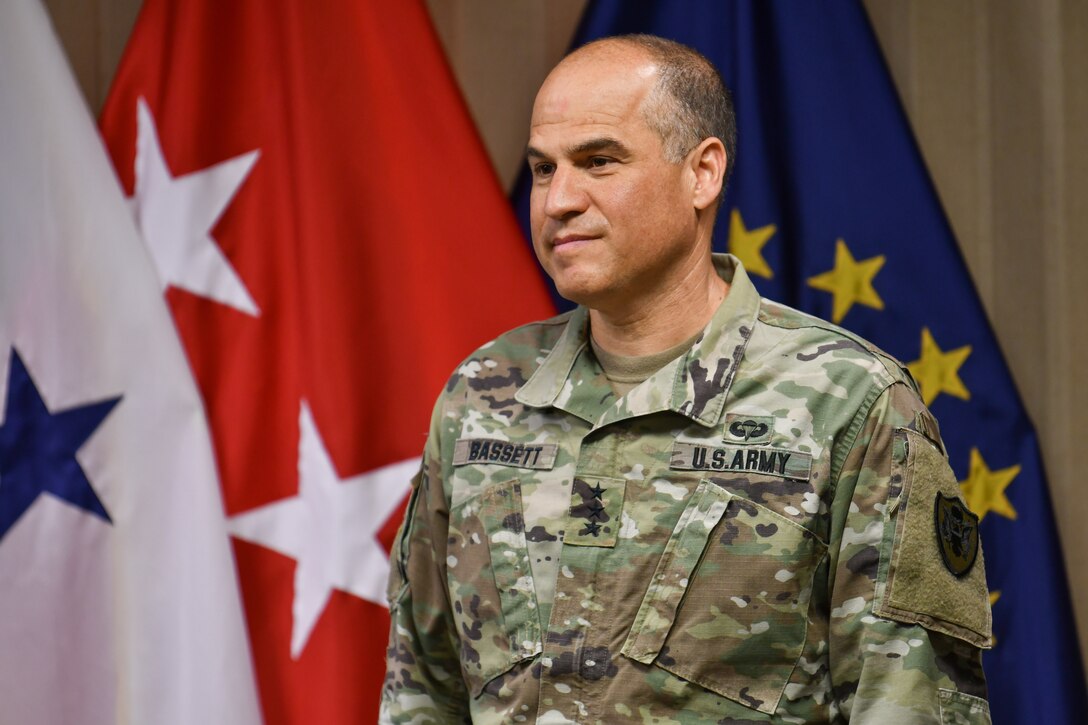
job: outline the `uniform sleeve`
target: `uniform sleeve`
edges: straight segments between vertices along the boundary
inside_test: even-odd
[[[908,384],[899,381],[873,396],[872,404],[859,411],[843,445],[832,510],[830,581],[829,661],[832,692],[832,717],[855,723],[962,723],[968,725],[990,723],[980,651],[990,643],[990,612],[977,521],[963,503],[956,478],[949,467],[934,419]]]
[[[441,449],[441,399],[435,410],[420,472],[413,480],[410,502],[391,552],[391,569],[388,591],[391,625],[381,706],[380,723],[469,723],[468,694],[461,674],[458,647],[446,585],[446,548],[449,514],[444,488]]]

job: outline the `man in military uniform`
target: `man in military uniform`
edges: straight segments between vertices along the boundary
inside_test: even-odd
[[[533,247],[561,294],[581,304],[577,311],[511,331],[473,353],[456,371],[439,400],[404,525],[394,547],[389,593],[392,624],[382,715],[384,722],[568,723],[989,723],[979,649],[990,644],[990,615],[976,520],[963,505],[934,422],[901,364],[844,330],[759,297],[737,259],[710,252],[711,233],[736,143],[731,103],[716,71],[702,56],[681,45],[648,36],[625,36],[592,43],[565,58],[548,77],[535,100],[529,142]]]

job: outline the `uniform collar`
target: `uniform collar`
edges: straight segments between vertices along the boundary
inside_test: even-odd
[[[586,382],[604,380],[595,359],[588,350],[588,311],[582,307],[576,308],[557,343],[542,363],[515,395],[519,402],[534,407],[557,407],[584,418],[597,427],[626,418],[670,409],[705,426],[715,425],[719,420],[731,385],[751,335],[760,305],[759,295],[739,260],[732,255],[714,254],[713,260],[716,271],[730,286],[729,293],[690,350],[664,367],[618,401],[605,395],[606,384],[599,393],[588,396],[581,390]],[[596,401],[596,405],[585,405],[590,400]]]

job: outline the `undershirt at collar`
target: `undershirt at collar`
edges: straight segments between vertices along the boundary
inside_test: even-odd
[[[603,370],[616,396],[621,397],[648,378],[667,364],[689,350],[697,338],[702,334],[701,330],[693,336],[677,345],[660,352],[644,356],[624,356],[611,353],[600,347],[590,334],[590,339],[592,350]]]

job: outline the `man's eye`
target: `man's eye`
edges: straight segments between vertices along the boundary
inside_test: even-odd
[[[533,175],[539,177],[545,177],[549,176],[553,173],[555,168],[554,164],[546,163],[538,163],[533,166]]]
[[[600,168],[604,167],[608,165],[612,162],[611,158],[599,156],[595,156],[590,158],[589,165],[594,168]]]

